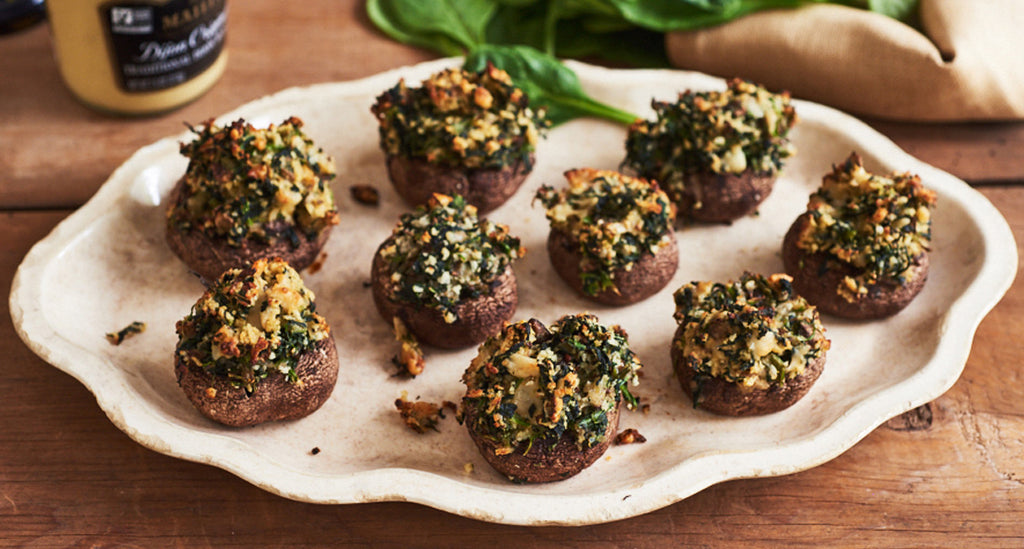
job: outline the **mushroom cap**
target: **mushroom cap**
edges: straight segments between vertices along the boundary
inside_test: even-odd
[[[337,379],[339,364],[335,342],[331,335],[316,342],[300,355],[296,369],[298,382],[290,382],[283,374],[272,372],[258,384],[256,390],[248,396],[242,388],[234,387],[228,379],[185,364],[176,355],[174,368],[178,384],[192,404],[207,418],[232,427],[245,427],[273,421],[298,419],[307,416],[322,406],[332,394]]]
[[[822,312],[849,319],[862,320],[884,318],[895,314],[908,305],[921,290],[926,282],[929,270],[929,258],[927,252],[919,255],[912,266],[910,280],[903,284],[893,280],[883,280],[869,288],[867,294],[859,295],[852,303],[837,292],[847,276],[857,276],[861,271],[825,253],[808,253],[797,245],[799,237],[809,222],[809,214],[803,213],[795,220],[785,236],[782,249],[783,262],[787,273],[792,276],[794,289]]]

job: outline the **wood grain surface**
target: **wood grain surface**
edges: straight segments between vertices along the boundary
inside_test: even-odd
[[[850,547],[1024,547],[1024,290],[1019,279],[981,324],[962,377],[947,393],[926,405],[886,423],[838,458],[812,469],[785,477],[728,481],[649,514],[609,524],[574,528],[505,526],[482,523],[414,504],[392,503],[329,506],[300,503],[272,495],[214,467],[177,460],[143,448],[113,426],[80,383],[33,355],[16,336],[6,298],[0,316],[0,547],[476,547],[514,539],[516,546],[661,547],[777,547],[782,545]],[[0,38],[0,286],[8,292],[16,268],[29,248],[93,193],[109,174],[138,147],[179,131],[183,122],[201,120],[283,87],[358,77],[431,58],[432,54],[393,43],[370,29],[359,1],[315,0],[293,3],[247,0],[232,3],[229,37],[231,56],[226,74],[212,91],[185,108],[157,118],[124,119],[101,116],[79,105],[61,85],[44,26]],[[976,184],[1010,222],[1020,253],[1024,235],[1024,124],[918,125],[887,122],[876,126],[917,157]]]

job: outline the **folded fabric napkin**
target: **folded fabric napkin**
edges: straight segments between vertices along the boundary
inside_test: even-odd
[[[669,33],[665,41],[669,59],[675,66],[725,77],[741,76],[775,89],[789,89],[794,95],[859,114],[890,119],[932,121],[999,120],[1024,120],[1024,0],[920,0],[920,30],[877,13],[829,4],[813,5],[793,10],[775,10],[756,13],[713,28],[695,31]]]

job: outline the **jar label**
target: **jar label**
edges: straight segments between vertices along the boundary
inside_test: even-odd
[[[183,83],[201,73],[215,62],[223,49],[226,32],[226,0],[170,0],[160,6],[138,2],[119,1],[103,5],[100,9],[100,15],[110,41],[113,59],[120,86],[125,92],[147,92],[167,89]]]

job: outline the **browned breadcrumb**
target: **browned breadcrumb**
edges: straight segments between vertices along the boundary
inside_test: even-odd
[[[323,266],[327,256],[327,252],[323,252],[307,267],[306,272],[309,274],[314,274],[321,270]]]
[[[119,345],[126,339],[140,333],[144,332],[146,328],[146,324],[143,322],[135,321],[117,332],[106,334],[106,338],[111,345]]]
[[[320,453],[321,451],[322,450],[318,447],[315,447],[310,450],[311,455],[316,455]]]
[[[650,404],[642,404],[640,408],[641,412],[645,415],[649,414],[651,409],[651,408]]]
[[[438,422],[445,417],[443,411],[443,407],[433,403],[424,401],[407,401],[404,394],[401,397],[395,400],[395,405],[407,426],[417,432],[423,434],[429,429],[438,431],[437,426]]]
[[[638,443],[642,443],[646,442],[646,438],[635,429],[631,428],[619,432],[615,439],[615,445],[621,445]]]
[[[376,188],[370,185],[361,185],[357,184],[350,187],[350,192],[352,197],[356,202],[364,205],[375,206],[379,205],[379,193]]]
[[[396,341],[400,344],[398,354],[392,358],[392,363],[398,367],[399,374],[414,377],[420,374],[424,371],[425,362],[422,351],[414,335],[410,333],[404,323],[397,317],[393,317],[393,329]]]

